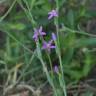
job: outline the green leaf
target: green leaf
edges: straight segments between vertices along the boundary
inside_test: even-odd
[[[62,60],[63,64],[65,65],[66,63],[66,65],[70,63],[70,59],[71,60],[73,56],[74,50],[73,48],[69,48],[71,49],[66,50],[65,54]]]
[[[74,45],[73,47],[78,48],[80,47],[91,46],[93,45],[96,46],[96,38],[84,38],[77,40]]]
[[[73,10],[70,9],[67,15],[68,23],[69,21],[68,26],[71,27],[73,30],[74,26],[74,14]]]

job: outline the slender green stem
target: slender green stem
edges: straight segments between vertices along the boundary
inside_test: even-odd
[[[8,14],[10,13],[15,4],[17,0],[13,0],[13,3],[12,4],[6,13],[0,18],[0,22],[5,19]]]
[[[52,87],[55,93],[55,96],[57,96],[57,93],[52,79],[49,74],[48,69],[47,71],[47,67],[45,63],[42,58],[42,53],[41,53],[39,41],[37,43],[37,50],[38,58],[40,61],[43,67],[43,69],[46,75],[48,80]]]
[[[33,16],[30,9],[27,1],[25,0],[23,0],[25,3],[27,7],[27,9],[24,7],[21,0],[17,1],[18,3],[21,7],[30,21],[33,27],[36,26],[36,23],[34,19],[33,20]]]
[[[63,84],[62,87],[64,92],[64,96],[67,96],[65,83],[64,78],[63,66],[61,56],[60,47],[60,43],[59,39],[60,41],[59,35],[60,37],[59,32],[59,27],[58,16],[54,21],[55,27],[56,25],[57,38],[57,42],[55,41],[56,46],[57,48],[56,47],[58,57],[59,59],[61,72],[62,76],[61,74],[62,78],[61,79]],[[59,13],[59,2],[60,1],[56,0],[56,4],[58,15]],[[61,83],[61,82],[60,81],[60,83]]]
[[[85,32],[82,30],[78,31],[80,30],[74,30],[69,28],[65,26],[63,28],[58,31],[62,32],[66,31],[67,32],[77,33],[83,35],[89,36],[92,37],[96,37],[95,33],[94,35],[89,33]]]
[[[53,78],[53,73],[52,62],[48,51],[47,50],[45,51],[48,58],[51,70],[51,75]],[[44,39],[41,35],[40,39],[43,43]]]
[[[51,71],[51,75],[53,79],[53,72],[52,63],[49,53],[46,52],[47,55],[49,60]]]

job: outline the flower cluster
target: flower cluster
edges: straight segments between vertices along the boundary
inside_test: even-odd
[[[57,40],[56,39],[56,36],[53,32],[52,35],[52,39],[48,42],[47,42],[43,40],[43,44],[42,49],[44,49],[48,51],[49,53],[51,49],[56,48],[56,47],[57,46],[53,45],[53,41]],[[43,36],[47,34],[43,31],[42,25],[39,29],[34,29],[34,33],[33,38],[35,41],[36,43],[37,41],[39,37],[39,36]]]
[[[52,39],[48,41],[48,42],[43,39],[43,42],[42,49],[48,51],[50,54],[51,49],[53,49],[57,47],[54,45],[53,44],[53,40],[55,43],[56,39],[56,36],[53,32],[52,34]],[[43,27],[41,25],[37,30],[35,27],[34,32],[33,38],[35,41],[36,43],[39,39],[39,37],[43,37],[45,34],[46,36],[46,32],[43,31]],[[58,17],[58,12],[55,10],[53,10],[49,12],[48,15],[48,20],[49,20],[55,17]],[[57,65],[55,65],[53,71],[54,69],[54,72],[58,74],[59,70]]]
[[[53,32],[52,35],[52,39],[48,42],[47,42],[43,40],[43,44],[42,49],[44,49],[48,51],[49,53],[51,49],[56,48],[56,47],[57,46],[53,45],[53,41],[57,40],[56,39],[56,36]],[[39,27],[41,28],[36,29],[35,27],[34,31],[33,40],[34,38],[35,42],[38,40],[39,36],[43,36],[46,35],[46,32],[44,32],[42,26]],[[49,14],[48,19],[52,19],[53,17],[57,17],[58,16],[58,12],[55,10],[53,10],[48,13],[48,16]]]

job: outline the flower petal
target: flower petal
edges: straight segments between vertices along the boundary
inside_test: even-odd
[[[57,47],[55,45],[51,45],[51,46],[49,47],[53,49]]]
[[[46,49],[47,47],[47,42],[45,40],[43,43],[42,49]]]
[[[53,41],[54,40],[51,40],[47,43],[51,45]]]
[[[46,35],[46,33],[45,32],[41,32],[40,35]]]
[[[55,33],[52,33],[52,38],[55,42],[56,39],[56,37]]]
[[[57,73],[59,72],[58,66],[56,64],[54,67],[54,72]]]
[[[41,25],[38,31],[40,32],[38,33],[41,33],[43,28],[42,27]]]
[[[52,14],[52,11],[51,11],[47,13],[50,14],[48,15]]]
[[[52,14],[48,16],[48,18],[49,20],[53,18],[53,15]]]
[[[37,37],[37,34],[34,34],[33,37],[33,39]]]

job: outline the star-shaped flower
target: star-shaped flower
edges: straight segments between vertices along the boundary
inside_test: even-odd
[[[47,34],[44,32],[43,33],[43,29],[41,25],[39,29],[36,29],[35,27],[34,32],[33,38],[36,42],[38,40],[38,36],[42,36]]]
[[[49,50],[56,48],[56,46],[54,45],[52,45],[53,40],[49,41],[50,42],[43,41],[43,45],[42,49],[44,49],[48,51],[49,52],[51,51]]]
[[[58,17],[58,12],[55,10],[53,10],[49,12],[48,15],[49,15],[48,18],[49,20],[53,18],[54,17]]]

